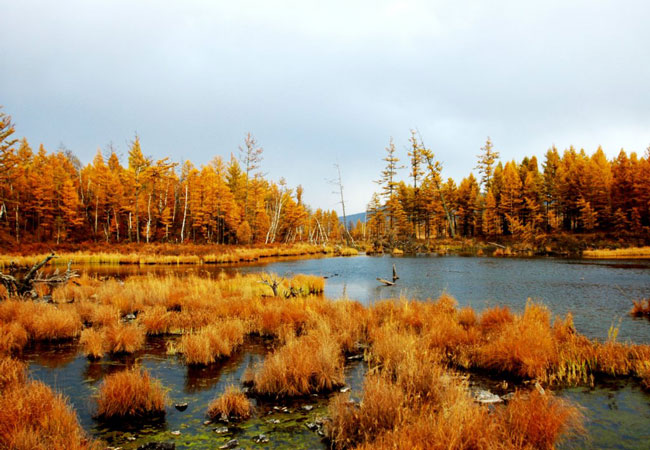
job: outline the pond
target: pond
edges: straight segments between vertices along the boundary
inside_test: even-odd
[[[632,318],[627,315],[634,299],[650,297],[650,261],[595,261],[552,259],[515,259],[463,257],[376,257],[360,256],[351,258],[293,259],[238,266],[132,266],[84,268],[93,273],[125,276],[130,274],[146,272],[186,274],[197,273],[206,276],[267,271],[283,276],[300,273],[327,276],[325,295],[331,298],[350,298],[368,304],[380,299],[404,297],[425,300],[446,292],[455,297],[461,306],[470,305],[479,310],[488,306],[507,305],[516,311],[522,311],[528,298],[544,303],[556,316],[572,312],[577,330],[591,338],[604,340],[611,325],[620,323],[619,340],[650,344],[650,321]],[[178,448],[206,449],[216,448],[235,437],[243,448],[260,447],[253,439],[262,432],[271,440],[264,448],[326,448],[318,434],[307,429],[306,424],[326,414],[327,396],[308,398],[284,404],[257,403],[258,413],[255,418],[221,435],[213,431],[219,424],[203,425],[208,403],[229,384],[240,384],[242,374],[249,365],[262,360],[269,350],[263,340],[251,340],[235,356],[221,364],[204,369],[189,368],[176,356],[166,355],[164,339],[148,338],[146,349],[127,359],[88,361],[79,352],[75,343],[53,345],[33,348],[25,356],[30,363],[30,374],[69,396],[85,429],[112,445],[128,449],[151,440],[174,441]],[[620,380],[599,380],[596,386],[561,389],[556,393],[583,406],[589,439],[565,442],[561,448],[602,448],[625,449],[647,448],[650,441],[650,395],[642,391],[636,381]],[[163,421],[137,425],[101,423],[92,418],[94,404],[91,399],[103,376],[138,361],[168,388],[172,402],[189,402],[188,410],[181,412],[170,405]],[[356,396],[360,394],[365,370],[364,362],[349,361],[346,366],[346,381]],[[394,287],[382,286],[375,278],[390,279],[394,263],[400,278]],[[181,431],[180,436],[172,436],[171,431]]]

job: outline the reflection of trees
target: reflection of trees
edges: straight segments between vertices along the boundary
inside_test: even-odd
[[[62,368],[74,361],[77,357],[77,346],[76,342],[66,341],[65,342],[49,343],[44,342],[35,344],[32,348],[25,352],[26,359],[30,360],[37,364],[51,369]]]

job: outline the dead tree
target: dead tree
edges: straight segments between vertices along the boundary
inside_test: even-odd
[[[272,274],[266,275],[262,274],[261,276],[260,274],[261,282],[271,288],[275,297],[279,296],[278,289],[281,284],[284,280],[283,278],[276,278],[276,276]]]
[[[36,293],[35,289],[37,284],[44,284],[52,288],[65,284],[71,279],[79,276],[78,272],[71,269],[71,262],[69,262],[66,271],[60,274],[58,268],[50,276],[45,276],[41,270],[49,261],[57,257],[54,252],[46,257],[46,258],[32,266],[22,277],[17,274],[18,270],[16,266],[12,263],[10,267],[9,274],[0,273],[0,283],[5,287],[8,297],[14,296],[25,297],[35,297]]]

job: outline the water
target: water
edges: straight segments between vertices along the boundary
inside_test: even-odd
[[[328,276],[324,294],[330,298],[349,298],[368,304],[380,299],[403,297],[424,300],[436,298],[445,291],[453,296],[462,307],[468,305],[480,310],[488,306],[505,305],[522,312],[528,298],[544,303],[555,316],[572,312],[577,330],[592,339],[606,339],[609,327],[621,320],[619,340],[628,340],[637,343],[650,343],[650,324],[647,320],[633,318],[628,315],[633,300],[650,297],[650,261],[594,261],[539,258],[522,259],[477,257],[375,257],[362,256],[351,258],[336,258],[272,262],[267,264],[226,269],[245,273],[268,271],[287,276],[298,273]],[[395,286],[383,286],[376,278],[391,279],[393,263],[400,278]]]
[[[300,273],[327,276],[325,295],[330,298],[352,298],[369,305],[379,299],[403,297],[425,300],[446,292],[455,297],[461,306],[470,305],[478,309],[495,305],[507,305],[520,312],[529,298],[544,302],[556,316],[572,312],[577,330],[591,338],[606,339],[609,326],[621,320],[619,339],[650,344],[650,321],[628,317],[631,300],[650,297],[650,261],[593,261],[550,259],[519,259],[448,257],[360,257],[295,260],[294,259],[241,266],[132,266],[85,268],[90,272],[122,276],[145,272],[186,274],[195,273],[203,276],[268,271],[284,276]],[[200,449],[217,448],[230,439],[237,438],[243,448],[257,447],[252,438],[263,432],[270,438],[267,448],[326,448],[319,436],[305,427],[305,423],[326,414],[327,396],[302,399],[285,404],[292,412],[284,414],[273,409],[274,403],[257,402],[257,416],[224,435],[218,435],[212,431],[217,425],[203,426],[208,403],[223,391],[228,384],[238,384],[246,367],[264,358],[268,350],[263,341],[250,341],[232,358],[220,364],[201,369],[187,367],[178,357],[166,355],[164,339],[148,338],[146,349],[127,359],[90,362],[79,353],[75,343],[36,347],[27,353],[32,377],[43,381],[69,397],[84,428],[110,445],[129,449],[148,441],[175,441],[177,448]],[[650,449],[650,395],[642,391],[636,381],[620,380],[599,380],[594,388],[582,387],[558,390],[557,394],[570,399],[584,407],[589,438],[565,442],[561,448]],[[94,395],[101,380],[105,375],[137,362],[142,364],[168,388],[172,403],[189,402],[188,410],[181,412],[169,405],[164,419],[146,424],[106,424],[93,419]],[[346,380],[357,397],[360,393],[365,369],[363,362],[351,362],[346,366]],[[391,278],[394,263],[400,277],[395,287],[382,286],[375,278]],[[306,403],[315,407],[309,412],[300,408]],[[170,434],[172,430],[182,431],[178,438]],[[269,419],[279,419],[280,423],[269,423]]]

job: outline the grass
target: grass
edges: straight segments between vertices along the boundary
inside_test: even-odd
[[[285,344],[268,356],[260,366],[256,368],[247,381],[251,383],[255,393],[265,396],[272,396],[277,398],[302,396],[319,392],[328,392],[343,385],[344,381],[342,356],[341,349],[337,344],[330,331],[325,329],[318,329],[299,337],[290,337]]]
[[[20,450],[48,450],[52,449],[87,450],[104,448],[100,443],[90,440],[80,427],[75,413],[62,395],[55,393],[43,383],[27,380],[25,375],[26,367],[22,362],[8,358],[0,358],[0,448]]]
[[[210,404],[207,411],[208,417],[212,420],[236,421],[243,420],[250,418],[252,414],[252,407],[250,402],[241,390],[233,385],[229,385],[220,397],[214,399]]]
[[[638,301],[634,300],[633,303],[633,307],[630,312],[630,315],[634,317],[645,317],[650,319],[650,299],[643,299]]]
[[[85,356],[90,359],[101,359],[105,353],[105,333],[102,331],[98,331],[92,328],[84,329],[81,334],[79,343]]]
[[[632,247],[630,248],[608,249],[584,250],[582,254],[583,258],[598,259],[646,259],[650,258],[650,247]]]
[[[119,323],[103,328],[104,344],[110,353],[117,354],[131,354],[143,348],[145,343],[145,332],[143,328],[136,324],[127,324]]]
[[[114,265],[126,264],[133,265],[165,265],[230,264],[245,262],[253,262],[265,258],[312,255],[323,255],[334,254],[334,248],[307,244],[283,245],[272,245],[256,247],[231,246],[223,245],[194,245],[150,244],[146,246],[131,244],[116,245],[112,244],[107,252],[107,247],[87,245],[83,251],[77,251],[78,247],[71,247],[65,246],[53,247],[59,257],[51,262],[55,265],[67,265],[69,260],[76,264],[91,264]],[[26,246],[20,250],[23,254],[0,255],[0,269],[8,267],[11,262],[15,262],[18,266],[32,266],[50,253],[50,248],[44,249],[32,246]],[[351,254],[352,249],[344,248],[339,251]]]
[[[151,378],[148,372],[138,367],[133,367],[107,376],[100,386],[97,398],[97,417],[105,419],[143,417],[161,415],[165,414],[166,394],[159,382]]]
[[[283,398],[330,392],[343,385],[345,356],[362,352],[369,368],[361,404],[337,395],[331,406],[330,440],[339,447],[379,448],[552,448],[569,430],[580,431],[578,410],[548,393],[541,397],[533,391],[521,391],[510,403],[489,410],[473,401],[463,372],[476,370],[500,377],[537,381],[546,387],[590,383],[600,375],[636,377],[644,387],[650,386],[650,346],[617,342],[615,326],[606,342],[591,341],[575,331],[571,315],[557,318],[543,305],[530,301],[520,313],[501,306],[479,312],[469,307],[459,308],[456,301],[447,294],[427,303],[405,299],[378,301],[367,307],[350,300],[331,301],[313,293],[323,292],[324,280],[303,275],[281,281],[281,289],[296,292],[296,297],[270,296],[270,289],[256,275],[210,278],[147,275],[130,277],[121,282],[88,278],[54,293],[59,304],[39,304],[11,299],[0,303],[0,352],[14,355],[32,341],[81,337],[80,344],[87,357],[100,358],[105,353],[135,352],[143,346],[147,335],[181,334],[170,351],[181,354],[187,365],[206,365],[235,354],[250,334],[268,337],[274,350],[245,374],[253,396]],[[137,368],[108,376],[100,388],[97,415],[103,418],[141,416],[164,413],[165,402],[163,389],[145,372]],[[215,415],[230,414],[249,401],[232,388],[215,401]],[[9,362],[8,366],[5,384],[15,384]],[[133,312],[137,318],[126,324],[121,317]],[[71,304],[64,303],[70,296],[76,300]]]

